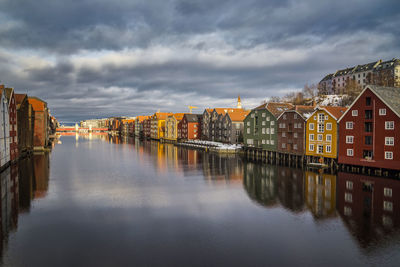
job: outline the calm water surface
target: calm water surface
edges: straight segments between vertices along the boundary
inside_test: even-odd
[[[310,172],[299,169],[247,162],[239,157],[214,155],[155,142],[122,141],[106,136],[63,136],[50,155],[36,155],[1,173],[1,266],[301,266],[400,266],[400,181],[342,173],[335,175]]]

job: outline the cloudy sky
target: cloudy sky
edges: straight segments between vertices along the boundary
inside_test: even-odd
[[[380,59],[389,59],[400,56],[400,0],[340,0],[330,1],[312,0],[308,1],[264,0],[113,0],[0,0],[0,81],[18,92],[25,92],[45,99],[54,115],[64,122],[96,117],[149,114],[157,111],[187,112],[187,105],[197,105],[200,113],[204,107],[233,106],[239,93],[246,108],[251,108],[270,96],[281,95],[293,90],[300,90],[305,84],[318,82],[324,75],[337,69]]]

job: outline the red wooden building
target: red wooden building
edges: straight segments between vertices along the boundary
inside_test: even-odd
[[[185,114],[183,118],[178,124],[178,139],[191,140],[200,139],[201,137],[201,119],[202,115],[194,114]]]
[[[362,92],[352,104],[339,121],[339,153],[338,160],[339,164],[355,165],[376,168],[400,170],[400,92],[398,88],[390,87],[384,87],[369,85]]]
[[[302,106],[298,105],[293,109],[287,110],[280,115],[277,120],[278,128],[278,151],[282,153],[287,153],[301,156],[305,154],[305,142],[306,126],[306,122],[309,117],[314,111],[315,107],[311,106]]]

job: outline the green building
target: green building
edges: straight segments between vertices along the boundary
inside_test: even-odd
[[[244,142],[245,146],[259,148],[264,150],[273,151],[277,150],[278,137],[277,120],[280,114],[289,109],[295,108],[292,104],[286,103],[266,103],[252,110],[247,116],[244,121]]]

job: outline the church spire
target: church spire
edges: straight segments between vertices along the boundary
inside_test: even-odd
[[[242,109],[242,105],[240,95],[238,95],[237,108]]]

